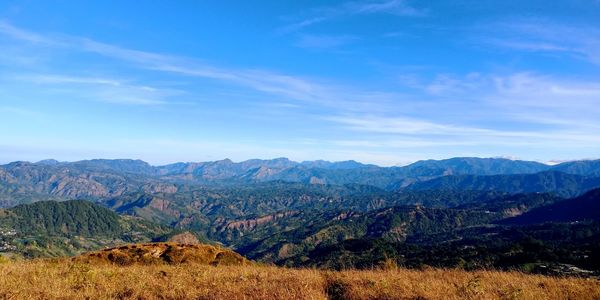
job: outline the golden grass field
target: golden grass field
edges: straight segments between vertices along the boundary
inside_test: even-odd
[[[120,266],[113,264],[91,264],[68,260],[35,260],[31,261],[5,262],[0,264],[0,299],[226,299],[230,300],[237,299],[600,299],[600,283],[597,279],[559,278],[523,274],[515,272],[442,270],[438,269],[414,270],[403,269],[363,271],[343,271],[339,272],[308,269],[291,269],[268,266],[214,266],[195,264],[169,265],[165,264]]]

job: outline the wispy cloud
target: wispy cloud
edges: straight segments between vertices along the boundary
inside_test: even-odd
[[[434,135],[463,134],[468,134],[485,132],[485,130],[474,128],[470,128],[427,121],[405,117],[387,117],[379,115],[355,115],[353,116],[334,116],[326,118],[327,120],[342,124],[351,129],[361,131],[377,133],[405,134],[412,135]]]
[[[556,44],[551,43],[546,41],[539,41],[535,42],[519,40],[511,40],[495,38],[486,39],[486,42],[500,47],[529,51],[540,52],[578,52],[577,48],[573,48]]]
[[[508,124],[516,118],[520,120],[527,120],[540,125],[554,124],[560,126],[589,126],[594,127],[600,125],[596,117],[600,112],[598,101],[600,94],[600,81],[590,79],[562,77],[539,74],[535,72],[518,72],[503,74],[471,72],[463,75],[449,74],[439,74],[429,81],[415,77],[401,83],[413,89],[416,89],[434,99],[445,99],[437,105],[452,103],[466,109],[464,115],[474,116],[481,113],[487,118],[506,121]]]
[[[401,137],[403,138],[391,139],[370,139],[348,140],[336,140],[332,141],[332,144],[345,147],[362,148],[398,149],[409,148],[443,147],[446,146],[470,146],[477,145],[476,143],[472,142],[456,140],[434,140],[410,137]]]
[[[282,33],[287,33],[297,31],[312,25],[338,18],[372,14],[386,14],[398,16],[417,17],[426,15],[426,11],[415,7],[408,4],[407,0],[368,0],[366,1],[355,1],[347,2],[337,6],[321,7],[312,10],[306,18],[288,25],[278,30]]]
[[[304,48],[317,49],[328,49],[337,48],[349,44],[358,40],[358,37],[347,35],[334,36],[330,35],[313,35],[305,34],[300,36],[299,40],[296,42],[296,46]]]
[[[269,94],[287,99],[297,100],[328,107],[346,107],[350,110],[361,110],[365,106],[369,106],[373,109],[377,108],[376,102],[380,104],[396,96],[389,93],[371,92],[345,86],[337,86],[327,83],[323,83],[298,76],[274,72],[269,70],[253,69],[225,68],[212,65],[193,59],[129,49],[89,40],[83,39],[85,45],[82,49],[102,55],[136,64],[141,67],[146,69],[225,82],[252,89],[256,91]],[[81,40],[77,37],[75,46],[80,46],[77,42]],[[335,45],[330,39],[329,46]],[[353,37],[345,37],[347,41]],[[325,43],[325,38],[320,41]],[[338,44],[342,41],[338,40]]]
[[[81,37],[61,35],[43,35],[15,27],[11,25],[5,25],[11,30],[4,30],[0,27],[0,32],[20,41],[35,43],[42,42],[44,46],[61,48],[71,51],[93,53],[106,57],[123,61],[145,69],[227,82],[250,88],[254,90],[297,100],[316,102],[326,102],[326,87],[299,77],[262,70],[250,69],[230,69],[208,65],[193,59],[131,49],[108,44]],[[53,77],[53,82],[88,83],[105,84],[109,82],[100,82],[96,79],[86,82],[81,79],[73,78],[61,78]],[[147,103],[157,103],[156,99]],[[45,78],[45,82],[51,81],[50,78]]]
[[[360,1],[348,2],[342,6],[345,13],[353,15],[356,14],[364,14],[383,13],[401,16],[421,16],[425,14],[425,11],[421,10],[409,5],[406,0],[386,0],[382,1]]]
[[[591,114],[596,115],[600,114],[600,106],[598,106],[598,97],[600,94],[600,82],[577,80],[538,75],[534,73],[525,72],[521,72],[505,76],[499,76],[493,77],[493,87],[496,93],[487,97],[488,100],[508,108],[512,108],[519,107],[521,111],[529,109],[533,112],[547,111],[566,116],[571,120],[575,120],[587,117]]]
[[[169,91],[143,85],[133,85],[114,79],[77,76],[69,76],[53,74],[37,74],[33,75],[23,75],[14,77],[19,81],[31,83],[37,85],[43,85],[53,87],[48,91],[54,91],[60,94],[68,94],[73,95],[77,98],[85,98],[90,100],[117,104],[140,105],[158,105],[167,103],[166,98],[177,93],[177,91]]]
[[[72,51],[84,51],[127,62],[146,69],[225,82],[249,88],[264,93],[290,100],[297,100],[319,105],[345,113],[358,112],[373,113],[389,111],[404,99],[412,99],[416,98],[388,92],[367,91],[346,86],[337,86],[317,82],[305,78],[258,69],[233,69],[214,66],[193,59],[125,48],[80,37],[61,35],[57,36],[37,34],[5,23],[0,31],[22,41],[34,43],[44,43],[53,47],[65,47]],[[511,107],[528,107],[537,109],[536,117],[549,119],[558,115],[557,122],[565,123],[569,120],[577,119],[572,114],[579,112],[586,114],[597,111],[597,98],[600,88],[598,83],[575,82],[545,77],[528,73],[517,73],[507,76],[487,75],[473,72],[460,77],[447,74],[438,75],[432,82],[413,85],[424,89],[426,95],[460,98],[485,100],[489,104],[498,104],[494,109],[500,112],[515,111]],[[148,87],[102,78],[83,78],[72,76],[37,76],[36,80],[40,83],[64,83],[99,86],[107,90],[106,101],[117,101],[125,103],[154,104],[163,103],[168,95]],[[425,128],[441,131],[441,127],[416,120],[409,120],[393,128],[404,127],[404,131]],[[370,2],[372,6],[359,6],[355,3],[349,6],[355,11],[374,12],[390,9],[393,5],[375,5]],[[542,36],[547,36],[544,29],[522,25],[529,31],[543,32]],[[466,129],[457,125],[457,131]],[[330,45],[340,42],[329,40]],[[118,95],[137,95],[127,97]]]
[[[433,81],[425,85],[424,88],[427,93],[434,95],[444,95],[448,96],[449,95],[453,96],[457,93],[463,93],[467,90],[477,89],[483,85],[488,78],[479,73],[474,72],[466,75],[462,78],[458,78],[454,76],[447,74],[439,74],[435,77]]]
[[[288,33],[298,31],[306,27],[326,21],[329,18],[322,16],[324,17],[313,17],[300,21],[293,23],[279,29],[278,31],[281,33]]]
[[[46,38],[44,36],[16,27],[5,21],[0,20],[0,32],[4,34],[12,37],[16,39],[30,42],[34,43],[38,43],[49,44],[54,43],[54,41]]]
[[[42,46],[54,49],[60,49],[76,52],[92,53],[105,57],[128,63],[138,68],[184,76],[206,79],[247,88],[258,92],[277,97],[281,100],[293,100],[337,110],[343,108],[347,111],[360,111],[366,108],[370,110],[389,110],[394,105],[389,105],[399,96],[389,92],[370,91],[353,87],[321,82],[298,76],[274,72],[269,70],[233,68],[226,68],[208,64],[197,59],[131,49],[104,43],[83,37],[64,35],[41,34],[28,31],[11,25],[10,27],[24,34],[8,36],[23,42],[32,42],[27,36],[36,36],[45,42]],[[74,84],[93,84],[100,85],[104,90],[113,91],[102,97],[111,101],[134,104],[160,104],[165,101],[165,97],[157,96],[135,85],[117,84],[109,80],[105,81],[101,78],[75,78],[71,76],[61,77],[55,76],[51,78],[44,78],[47,84],[51,81]],[[310,46],[317,46],[318,42],[323,46],[333,46],[350,40],[354,37],[345,37],[338,39],[329,39],[321,37],[306,42],[311,42]],[[123,95],[137,95],[140,97],[132,97]]]
[[[388,147],[400,148],[405,147],[435,147],[456,145],[469,146],[490,146],[494,145],[509,146],[549,146],[558,143],[566,143],[574,147],[586,146],[592,143],[600,143],[600,137],[593,131],[574,130],[570,128],[537,131],[525,130],[496,129],[448,124],[437,122],[418,120],[400,116],[391,117],[368,115],[329,117],[329,121],[335,122],[348,129],[369,134],[386,134],[388,140],[398,141],[383,143]],[[370,144],[361,139],[359,143],[345,142],[349,145],[366,147],[381,146],[381,141],[387,139],[381,138]]]
[[[600,146],[600,137],[597,133],[600,129],[598,98],[600,94],[600,82],[568,79],[541,75],[530,72],[520,72],[505,75],[493,74],[471,73],[459,76],[450,74],[437,75],[431,82],[411,82],[411,87],[421,90],[421,97],[429,98],[434,105],[414,117],[402,112],[392,113],[377,113],[348,114],[325,117],[328,121],[333,122],[346,129],[361,133],[364,139],[350,140],[343,143],[355,147],[419,148],[453,146],[476,147],[536,147],[541,149],[545,147],[580,148],[591,148]],[[434,99],[445,99],[437,104]]]
[[[588,61],[594,64],[600,64],[600,31],[598,28],[585,25],[575,24],[567,24],[552,22],[542,19],[521,19],[508,22],[503,22],[487,24],[480,28],[485,28],[482,33],[483,36],[476,40],[496,47],[533,52],[542,52],[562,54]]]

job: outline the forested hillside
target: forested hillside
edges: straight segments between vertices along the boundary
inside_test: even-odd
[[[38,202],[31,204],[20,205],[10,209],[0,210],[0,244],[3,248],[1,252],[13,252],[27,257],[71,255],[119,243],[150,241],[166,234],[172,230],[165,227],[141,219],[125,216],[121,216],[110,210],[88,201],[73,200],[61,202],[49,201]]]

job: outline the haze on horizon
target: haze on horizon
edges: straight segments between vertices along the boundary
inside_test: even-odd
[[[141,5],[134,1],[121,1],[117,4],[62,1],[31,2],[27,1],[0,2],[0,163],[20,160],[37,161],[49,158],[65,161],[99,158],[132,158],[158,165],[176,162],[285,157],[295,161],[323,159],[333,161],[353,160],[385,166],[404,164],[418,160],[468,156],[485,157],[507,157],[544,162],[600,157],[600,1],[468,1],[363,0],[359,1],[303,1],[299,3],[263,0],[260,4],[240,1],[156,3]]]

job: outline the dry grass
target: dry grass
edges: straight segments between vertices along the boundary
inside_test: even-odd
[[[351,271],[327,273],[328,288],[338,290],[330,291],[329,295],[338,295],[340,299],[600,299],[600,281],[575,278],[558,278],[526,274],[515,272],[482,271],[470,272],[459,270],[447,270],[433,269],[420,271],[399,269],[394,271]]]
[[[304,269],[291,269],[263,266],[214,266],[192,264],[176,265],[140,265],[120,266],[112,264],[91,264],[69,261],[25,261],[0,264],[0,299],[229,299],[444,299],[600,299],[600,281],[593,279],[561,278],[527,275],[514,272],[467,272],[455,270],[425,270],[353,271],[335,272]]]

